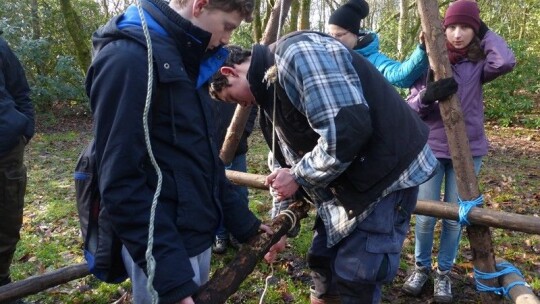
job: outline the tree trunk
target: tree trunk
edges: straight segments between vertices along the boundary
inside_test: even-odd
[[[88,37],[83,36],[81,29],[83,28],[83,24],[80,17],[76,12],[71,4],[70,0],[60,0],[61,10],[65,23],[67,29],[71,37],[73,42],[74,48],[79,66],[82,71],[86,72],[91,62],[91,54],[89,44],[88,46],[89,41]]]
[[[299,23],[300,5],[299,1],[294,1],[291,3],[290,14],[288,30],[285,32],[288,33],[296,31]]]
[[[403,52],[403,48],[405,36],[405,32],[406,32],[405,28],[407,24],[408,15],[407,0],[400,0],[399,4],[400,14],[398,25],[398,31],[397,48],[398,52],[399,60],[402,60],[404,56]]]
[[[253,14],[254,18],[252,22],[252,31],[255,43],[258,43],[262,37],[262,29],[261,8],[261,0],[255,0]]]
[[[458,193],[463,200],[467,201],[476,199],[480,195],[465,127],[463,116],[457,95],[453,95],[449,100],[439,101],[439,106],[444,124],[457,181]],[[422,23],[422,27],[426,37],[426,47],[430,63],[435,75],[435,80],[452,77],[452,69],[448,59],[446,45],[436,0],[418,0],[418,7]],[[472,225],[467,227],[475,268],[483,272],[492,273],[496,272],[495,265],[495,257],[489,227]],[[480,293],[484,303],[500,303],[500,297],[492,293]],[[488,286],[497,287],[498,283],[496,278],[482,282]]]
[[[41,38],[41,28],[39,15],[38,10],[38,1],[36,0],[31,0],[31,14],[32,34],[32,39],[37,40]],[[38,70],[38,74],[42,74],[39,72]],[[38,68],[39,70],[39,65]]]
[[[310,28],[310,12],[311,0],[301,0],[300,11],[300,18],[297,30],[306,30]]]

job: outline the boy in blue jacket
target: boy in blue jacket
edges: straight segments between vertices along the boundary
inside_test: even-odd
[[[208,94],[207,81],[225,60],[227,53],[221,46],[228,43],[232,33],[243,20],[250,21],[253,8],[253,0],[172,0],[168,3],[160,0],[142,0],[142,6],[149,29],[153,52],[154,75],[148,75],[147,60],[147,48],[137,8],[132,5],[121,15],[114,18],[93,34],[94,59],[87,75],[86,86],[93,114],[98,181],[103,204],[109,215],[114,229],[124,245],[124,260],[132,282],[134,303],[150,303],[151,299],[146,287],[147,278],[145,253],[149,238],[148,232],[151,207],[158,180],[146,147],[143,120],[148,79],[152,76],[153,96],[149,119],[149,134],[154,156],[162,173],[162,186],[155,214],[152,255],[156,261],[153,285],[161,303],[193,303],[192,296],[200,285],[208,280],[212,242],[220,221],[241,243],[258,233],[259,228],[269,231],[245,205],[236,203],[238,199],[225,177],[224,167],[218,157],[212,106],[213,101]]]

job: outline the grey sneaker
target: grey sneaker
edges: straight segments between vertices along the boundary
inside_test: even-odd
[[[434,280],[434,299],[436,303],[451,303],[453,298],[451,288],[451,280],[449,276],[449,270],[445,271],[441,271],[437,269]]]
[[[216,237],[216,238],[212,246],[212,252],[217,254],[221,254],[225,252],[227,248],[227,245],[228,241],[229,240]]]
[[[413,272],[407,279],[402,288],[405,293],[415,296],[418,296],[421,292],[423,287],[429,278],[430,271],[428,267],[422,266],[416,266]]]

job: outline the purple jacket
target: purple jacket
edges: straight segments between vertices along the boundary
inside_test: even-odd
[[[458,95],[461,102],[461,108],[463,113],[472,156],[485,156],[488,151],[488,143],[484,128],[484,112],[482,84],[493,80],[498,77],[511,71],[516,63],[514,55],[503,38],[492,31],[488,31],[481,42],[481,46],[484,51],[486,58],[477,62],[472,62],[466,59],[452,65],[453,76],[458,84]],[[427,81],[427,72],[412,85],[410,93],[406,100],[412,109],[419,113],[424,122],[429,126],[430,130],[428,142],[437,158],[451,159],[447,139],[439,107],[437,102],[427,106],[420,103],[420,97],[425,89]]]

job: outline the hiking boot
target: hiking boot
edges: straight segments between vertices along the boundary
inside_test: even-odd
[[[220,238],[216,237],[214,242],[212,246],[212,252],[218,254],[222,254],[226,251],[227,247],[227,242],[228,242],[226,238]]]
[[[420,266],[416,265],[415,269],[411,275],[407,279],[402,288],[405,293],[415,296],[418,296],[421,292],[423,287],[429,278],[429,272],[430,272],[428,268],[424,266]]]
[[[449,276],[449,270],[445,271],[441,271],[437,269],[434,280],[434,301],[437,303],[451,303],[453,298],[451,288],[451,280]]]

